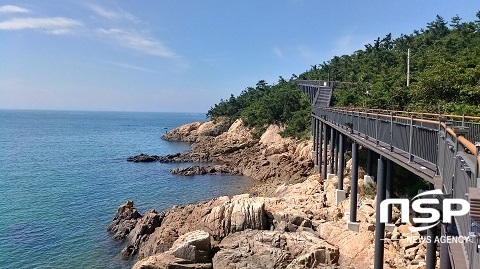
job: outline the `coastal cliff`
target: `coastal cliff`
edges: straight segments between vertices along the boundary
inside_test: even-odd
[[[364,195],[359,198],[358,220],[361,224],[359,233],[346,229],[350,202],[348,198],[339,205],[335,205],[336,179],[323,181],[319,175],[314,175],[311,157],[312,143],[307,141],[298,141],[280,136],[281,127],[272,125],[259,138],[255,138],[250,130],[244,127],[240,119],[232,124],[226,121],[187,124],[171,131],[161,138],[168,140],[192,142],[192,148],[188,153],[163,156],[137,155],[130,161],[196,162],[216,163],[216,166],[196,166],[187,171],[231,172],[248,176],[259,181],[244,194],[231,197],[223,196],[205,202],[183,206],[175,206],[165,212],[158,213],[152,210],[142,215],[136,211],[132,201],[120,206],[109,228],[115,239],[124,240],[123,257],[138,259],[133,268],[371,268],[373,263],[375,219],[375,202],[372,196]],[[425,256],[425,244],[401,240],[385,242],[385,258],[386,268],[422,268]],[[398,225],[394,232],[386,235],[393,239],[403,239],[412,235],[406,225]],[[349,180],[345,179],[344,189],[349,190]],[[398,210],[393,217],[395,221],[399,219]],[[363,180],[359,179],[360,188],[364,187]]]

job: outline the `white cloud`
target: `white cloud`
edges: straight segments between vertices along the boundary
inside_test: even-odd
[[[109,20],[115,21],[122,20],[127,20],[137,22],[137,21],[136,17],[132,14],[128,12],[121,10],[116,11],[103,8],[103,7],[95,5],[89,5],[89,8],[96,13],[96,14]]]
[[[2,5],[4,6],[0,6],[0,13],[28,13],[29,11],[29,10],[19,6],[9,5]]]
[[[158,73],[155,71],[150,69],[137,66],[125,63],[119,62],[108,61],[104,61],[104,62],[117,66],[128,69],[130,69],[144,72],[153,73]]]
[[[62,17],[48,17],[46,18],[14,18],[6,21],[0,22],[0,30],[15,30],[32,29],[36,29],[43,30],[49,33],[56,34],[64,34],[69,32],[75,28],[82,26],[82,23],[76,20],[68,18]]]
[[[318,53],[317,53],[308,47],[303,45],[302,45],[298,47],[298,52],[302,58],[303,58],[310,61],[314,61],[318,60],[319,56]]]
[[[98,28],[97,33],[102,37],[108,38],[121,46],[140,52],[140,53],[157,56],[165,58],[178,58],[178,55],[169,48],[159,41],[152,38],[147,35],[138,32],[134,32],[121,29],[110,29]]]
[[[273,48],[273,53],[278,57],[282,59],[286,58],[285,57],[282,50],[280,48],[276,47]]]

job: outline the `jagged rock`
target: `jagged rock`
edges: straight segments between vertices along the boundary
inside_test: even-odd
[[[182,235],[194,230],[203,230],[209,232],[217,240],[221,239],[218,237],[219,231],[211,230],[208,226],[206,220],[213,208],[231,201],[227,196],[211,199],[210,201],[196,204],[191,204],[184,206],[175,206],[167,211],[160,227],[156,228],[154,232],[150,235],[142,242],[138,252],[138,258],[144,258],[151,255],[159,254],[168,250],[172,247],[174,241]]]
[[[188,260],[198,253],[191,247],[182,245],[178,239],[195,230],[202,230],[209,233],[215,241],[220,243],[211,254],[215,253],[213,264],[223,268],[325,268],[334,267],[345,268],[370,268],[373,260],[374,232],[367,229],[369,225],[374,226],[367,222],[368,215],[359,208],[358,217],[360,224],[360,232],[347,230],[345,219],[337,217],[349,209],[342,204],[349,204],[349,197],[339,206],[328,206],[326,199],[335,189],[330,187],[328,181],[322,181],[319,175],[313,175],[300,184],[282,184],[268,197],[252,197],[247,194],[234,196],[231,199],[225,196],[202,203],[183,206],[176,206],[166,212],[159,226],[154,229],[144,228],[146,232],[139,232],[148,214],[133,220],[137,222],[126,237],[127,247],[126,254],[138,252],[137,257],[142,260],[143,268],[211,268],[211,263],[194,263]],[[402,248],[402,241],[385,241],[385,264],[390,268],[405,268],[425,258],[425,242]],[[133,213],[133,203],[129,202],[119,208],[116,218],[130,218],[138,213]],[[386,235],[387,238],[398,239],[411,235],[407,224]],[[325,264],[325,259],[331,254],[339,258],[329,258],[335,263]],[[360,197],[360,204],[365,205],[372,202]],[[341,255],[329,248],[332,246],[340,251]],[[171,249],[178,249],[175,256]],[[138,240],[129,241],[130,237]],[[144,233],[140,237],[135,235]],[[208,240],[204,237],[206,245]],[[177,244],[183,247],[177,248]]]
[[[247,195],[235,196],[231,199],[225,196],[204,203],[188,205],[184,207],[174,207],[167,211],[160,227],[156,228],[154,232],[141,240],[138,249],[138,257],[142,258],[167,251],[171,248],[175,240],[185,234],[193,230],[203,230],[211,234],[215,240],[219,241],[224,237],[229,234],[247,229],[267,229],[269,228],[266,216],[265,207],[262,198],[254,198]]]
[[[219,245],[220,250],[215,255],[213,259],[213,267],[227,269],[252,268],[325,268],[336,265],[339,257],[339,252],[338,248],[328,243],[311,233],[307,232],[299,232],[289,233],[277,231],[267,231],[248,230],[240,232],[234,233],[224,238]]]
[[[156,228],[160,226],[162,221],[165,216],[165,212],[158,213],[154,210],[151,210],[143,215],[141,218],[137,219],[137,221],[134,228],[130,231],[126,237],[126,242],[124,247],[122,250],[121,255],[126,259],[130,258],[137,254],[141,242],[145,237],[147,235],[153,233]]]
[[[131,230],[133,230],[136,224],[138,219],[142,217],[134,206],[134,201],[129,200],[123,205],[119,206],[116,213],[114,218],[106,230],[114,234],[113,237],[116,240],[121,240],[125,238],[129,234]]]

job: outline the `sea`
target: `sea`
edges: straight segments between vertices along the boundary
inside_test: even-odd
[[[182,205],[208,200],[215,197],[239,193],[252,183],[251,179],[240,176],[209,175],[186,177],[169,174],[171,169],[192,164],[138,163],[127,162],[128,157],[142,153],[160,155],[188,151],[191,144],[180,142],[169,142],[159,139],[165,132],[183,124],[206,120],[205,114],[177,113],[101,112],[11,110],[0,110],[0,268],[130,268],[134,262],[122,260],[119,254],[122,248],[121,242],[114,241],[106,228],[112,220],[119,205],[131,199],[140,213],[153,209],[160,211],[166,210],[175,205]]]

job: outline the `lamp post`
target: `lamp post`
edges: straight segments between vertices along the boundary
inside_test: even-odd
[[[364,101],[364,105],[362,106],[366,107],[367,100],[369,96],[369,92],[368,87],[365,92],[366,97]]]

